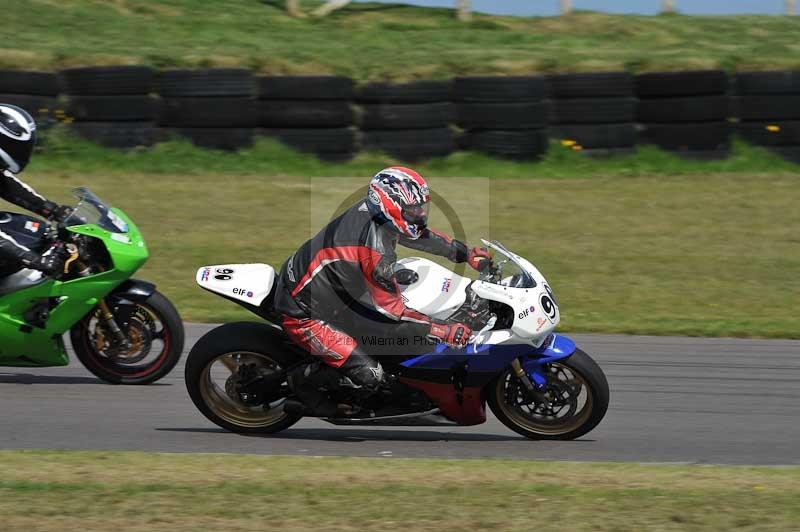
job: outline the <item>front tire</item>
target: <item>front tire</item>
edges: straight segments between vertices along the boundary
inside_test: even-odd
[[[528,397],[523,385],[509,367],[488,385],[486,392],[487,402],[495,416],[508,428],[528,438],[536,440],[573,440],[591,431],[601,422],[607,411],[609,400],[609,387],[604,373],[594,360],[578,348],[570,357],[545,365],[548,369],[548,383],[539,398]]]
[[[98,307],[74,326],[70,331],[71,342],[78,358],[89,371],[104,381],[114,384],[142,385],[152,383],[167,375],[179,361],[184,345],[184,332],[183,323],[176,309],[166,297],[156,291],[142,302],[134,302],[130,314],[126,319],[127,325],[123,331],[131,345],[125,348],[113,345],[112,337],[100,318],[100,311]]]
[[[276,390],[263,390],[271,397],[266,405],[257,400],[249,403],[244,402],[238,388],[242,383],[242,372],[249,372],[249,377],[259,374],[267,376],[282,372],[297,362],[296,358],[282,347],[283,338],[270,326],[248,322],[238,322],[223,325],[204,335],[193,347],[186,360],[185,379],[187,390],[194,404],[205,417],[220,427],[232,432],[247,434],[269,434],[284,430],[300,420],[302,416],[290,415],[283,411],[283,397],[275,397]],[[285,380],[281,385],[287,387]]]

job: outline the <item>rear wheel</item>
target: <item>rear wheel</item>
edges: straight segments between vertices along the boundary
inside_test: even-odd
[[[226,324],[209,332],[196,343],[187,358],[185,370],[185,380],[188,392],[194,404],[210,421],[227,430],[239,433],[274,433],[284,430],[298,421],[300,417],[283,412],[283,404],[290,391],[283,374],[288,367],[295,363],[291,354],[281,349],[279,341],[266,325],[242,322]]]
[[[540,440],[571,440],[586,434],[598,425],[607,411],[609,396],[608,382],[600,367],[583,351],[577,350],[571,357],[545,365],[548,383],[543,390],[532,393],[528,392],[510,368],[498,376],[487,388],[487,401],[493,413],[507,427],[528,438]]]
[[[70,335],[73,347],[78,358],[90,372],[109,383],[118,384],[151,384],[168,374],[178,362],[183,349],[184,339],[183,323],[177,311],[167,298],[156,291],[144,301],[121,305],[112,309],[117,323],[125,335],[128,344],[121,345],[101,317],[101,312],[98,307],[72,328]]]

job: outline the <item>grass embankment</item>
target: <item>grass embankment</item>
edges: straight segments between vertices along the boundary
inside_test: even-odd
[[[800,521],[800,468],[789,468],[556,463],[494,460],[395,460],[359,458],[307,458],[219,455],[185,455],[85,452],[1,452],[0,457],[0,513],[5,531],[104,530],[168,531],[219,530],[470,530],[475,529],[534,530],[790,530]]]
[[[646,150],[631,160],[591,161],[572,153],[554,153],[549,162],[524,164],[497,161],[477,155],[461,154],[418,166],[431,180],[433,189],[445,197],[459,218],[454,226],[437,208],[432,215],[433,225],[452,233],[460,222],[470,245],[483,236],[500,240],[518,253],[532,259],[552,284],[560,301],[563,330],[657,334],[784,337],[800,338],[800,318],[795,309],[800,296],[797,274],[800,269],[800,189],[796,167],[740,144],[733,160],[711,163],[684,162],[655,150]],[[217,321],[248,317],[246,312],[194,286],[194,273],[200,265],[245,262],[266,262],[278,266],[306,239],[324,225],[341,206],[353,203],[371,174],[392,161],[379,155],[364,155],[348,165],[328,165],[267,142],[243,155],[226,155],[195,149],[180,143],[162,145],[150,152],[123,154],[77,143],[71,152],[56,148],[36,159],[28,173],[31,184],[54,199],[66,201],[68,188],[84,184],[131,215],[144,232],[153,257],[140,275],[156,282],[176,303],[187,321]],[[460,174],[493,178],[445,178]],[[356,175],[362,177],[322,179],[326,176]]]
[[[270,73],[332,73],[348,75],[357,79],[443,77],[461,74],[488,74],[622,69],[645,70],[721,67],[731,69],[800,68],[800,46],[796,38],[800,28],[798,17],[754,16],[721,17],[666,15],[651,17],[580,12],[564,17],[507,17],[476,14],[474,21],[466,24],[456,21],[452,10],[381,4],[354,4],[324,19],[293,19],[284,14],[284,1],[227,0],[218,3],[205,0],[115,0],[31,0],[17,3],[3,15],[6,26],[26,29],[0,45],[0,66],[48,69],[74,65],[143,63],[161,67],[243,66]],[[310,8],[320,2],[303,0],[304,7]]]

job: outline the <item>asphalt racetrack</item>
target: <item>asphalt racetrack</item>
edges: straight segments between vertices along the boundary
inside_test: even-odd
[[[66,368],[0,368],[0,449],[33,449],[131,450],[177,452],[218,452],[296,455],[331,455],[470,458],[479,457],[562,460],[715,463],[730,464],[800,464],[800,341],[712,339],[586,335],[569,335],[598,361],[610,381],[611,401],[608,414],[599,427],[576,442],[530,442],[507,429],[492,416],[485,425],[474,427],[375,428],[371,427],[339,427],[317,420],[304,420],[279,435],[262,437],[242,436],[225,432],[207,421],[192,405],[183,383],[183,361],[166,379],[147,387],[105,385],[94,377],[75,360]],[[187,350],[212,325],[187,325]]]

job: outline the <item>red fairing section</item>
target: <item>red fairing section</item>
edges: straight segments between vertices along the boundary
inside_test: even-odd
[[[400,378],[401,382],[424,393],[437,404],[445,416],[463,426],[478,425],[486,421],[485,401],[482,396],[482,388],[474,387],[468,387],[463,390],[463,401],[459,402],[453,384],[443,384],[405,378]]]

